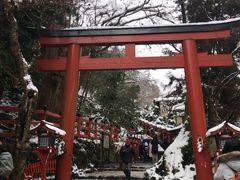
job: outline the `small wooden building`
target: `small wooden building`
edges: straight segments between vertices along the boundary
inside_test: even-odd
[[[59,136],[65,136],[66,132],[63,130],[59,128],[53,123],[47,122],[49,121],[41,120],[37,125],[32,128],[31,129],[31,134],[33,135],[37,135],[38,137],[38,148],[42,149],[46,149],[50,148],[54,146],[55,138]]]
[[[209,139],[209,147],[210,151],[214,151],[216,152],[211,152],[212,156],[216,156],[215,155],[221,154],[221,153],[226,141],[233,138],[240,138],[240,127],[238,127],[226,121],[225,121],[220,124],[212,128],[207,131],[206,135]]]

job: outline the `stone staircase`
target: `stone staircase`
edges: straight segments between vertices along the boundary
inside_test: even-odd
[[[91,173],[88,173],[86,177],[81,177],[81,179],[88,179],[90,180],[99,179],[116,180],[125,179],[125,176],[122,170],[120,169],[119,168],[119,164],[108,164],[103,166],[96,169],[98,170]],[[146,169],[150,168],[154,165],[151,163],[134,163],[132,167],[131,175],[131,179],[136,180],[140,180],[147,179],[144,175]]]

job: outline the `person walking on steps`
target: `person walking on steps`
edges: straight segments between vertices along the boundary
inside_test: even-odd
[[[151,142],[152,148],[152,159],[153,163],[156,163],[158,160],[158,145],[159,143],[157,135],[155,134]]]
[[[129,180],[131,177],[131,168],[133,160],[135,156],[134,152],[131,146],[130,145],[130,141],[127,139],[124,146],[121,148],[120,152],[120,156],[122,163],[122,168],[126,178],[127,179]]]
[[[145,148],[143,144],[143,142],[141,142],[139,146],[139,155],[140,159],[142,162],[146,162],[147,160],[147,153]]]
[[[228,140],[225,144],[222,151],[222,155],[220,155],[217,157],[217,161],[219,164],[219,165],[215,174],[214,175],[214,180],[239,180],[240,178],[240,173],[237,172],[240,172],[240,143],[238,139],[230,139],[232,140]]]

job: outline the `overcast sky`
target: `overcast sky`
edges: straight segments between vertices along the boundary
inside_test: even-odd
[[[184,77],[184,72],[183,68],[178,68],[180,69],[165,69],[147,70],[143,70],[145,71],[149,71],[152,77],[158,84],[162,92],[163,90],[162,86],[168,84],[169,80],[170,79],[166,76],[170,73],[176,76],[177,77]],[[173,49],[170,45],[153,45],[149,46],[143,45],[138,45],[136,48],[136,56],[139,57],[152,57],[161,56],[165,56],[162,52],[162,48],[166,48]]]

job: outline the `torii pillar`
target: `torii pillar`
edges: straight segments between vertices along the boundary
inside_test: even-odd
[[[240,25],[240,18],[229,21],[216,23],[186,24],[173,26],[135,27],[123,27],[91,29],[79,29],[55,31],[42,30],[40,41],[42,45],[68,46],[68,57],[58,57],[50,59],[40,59],[37,61],[38,69],[44,71],[66,71],[65,84],[64,109],[62,119],[63,122],[62,127],[67,133],[65,137],[66,147],[66,153],[57,161],[57,180],[71,180],[71,174],[74,131],[77,93],[78,89],[79,71],[84,70],[101,70],[134,69],[150,69],[173,68],[184,68],[185,72],[187,88],[187,93],[190,111],[190,120],[197,178],[199,180],[213,180],[210,154],[206,149],[207,141],[205,135],[207,130],[206,125],[203,98],[201,86],[200,72],[199,67],[232,66],[232,54],[211,55],[206,53],[197,53],[196,40],[211,40],[215,39],[226,38],[230,36],[231,28]],[[138,44],[151,44],[170,43],[182,43],[183,50],[183,54],[176,54],[175,56],[163,57],[135,57],[135,46]],[[80,45],[125,45],[125,57],[97,58],[84,57],[80,55]],[[203,149],[199,152],[197,146],[197,141],[200,136],[203,140]]]
[[[201,83],[197,52],[197,48],[195,40],[184,40],[183,43],[183,49],[185,66],[184,71],[185,69],[185,74],[187,89],[187,94],[188,104],[190,115],[190,121],[192,133],[192,140],[194,151],[195,162],[200,162],[196,164],[196,169],[197,179],[204,180],[205,178],[212,179],[212,177],[205,177],[212,174],[212,169],[209,167],[211,163],[210,155],[206,147],[207,140],[205,135],[207,130],[206,125],[204,106],[202,90]],[[197,146],[198,146],[197,142],[198,138],[203,138],[203,146],[202,152],[199,152]]]
[[[78,44],[72,44],[68,46],[68,54],[66,68],[64,95],[64,104],[62,118],[63,120],[61,125],[66,131],[65,143],[66,151],[63,158],[58,159],[57,166],[56,180],[66,180],[70,178],[71,174],[73,151],[74,130],[74,126],[76,119],[76,112],[77,98],[79,79],[79,69],[78,69],[80,53],[80,45]]]

